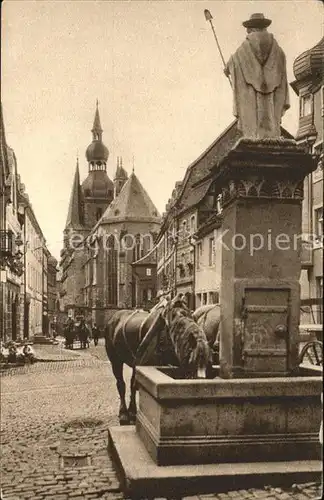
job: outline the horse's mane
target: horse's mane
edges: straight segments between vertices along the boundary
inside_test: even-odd
[[[201,328],[197,324],[192,317],[186,314],[178,315],[172,320],[170,326],[170,335],[178,358],[180,362],[186,360],[193,363],[197,359],[203,357],[205,358],[209,356],[209,349],[205,334]],[[189,355],[191,359],[187,359]]]

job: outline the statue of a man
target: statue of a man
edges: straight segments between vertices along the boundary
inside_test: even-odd
[[[285,112],[290,106],[289,101],[285,54],[272,35],[266,29],[272,21],[265,18],[263,14],[254,14],[242,24],[247,28],[247,36],[245,40],[230,59],[225,68],[225,74],[231,78],[234,96],[234,114],[238,119],[238,126],[244,137],[257,138],[280,138],[280,129],[281,119]]]

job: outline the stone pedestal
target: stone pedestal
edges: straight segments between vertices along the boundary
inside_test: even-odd
[[[215,183],[222,191],[223,213],[222,281],[221,298],[221,346],[219,371],[215,369],[215,378],[208,380],[177,380],[177,369],[138,366],[139,407],[135,431],[110,428],[110,448],[115,456],[124,490],[128,494],[151,496],[184,496],[191,494],[216,492],[218,487],[227,488],[237,479],[242,486],[273,483],[304,477],[305,471],[313,470],[319,477],[321,451],[318,436],[321,419],[320,395],[322,390],[321,370],[298,368],[299,291],[301,234],[301,209],[304,179],[315,167],[312,157],[297,147],[294,141],[280,140],[253,141],[241,139],[215,170]]]
[[[300,301],[299,281],[301,269],[301,210],[304,178],[315,168],[313,158],[291,140],[255,140],[241,139],[220,164],[215,172],[215,184],[222,189],[223,217],[221,310],[221,348],[220,353],[221,377],[228,378],[249,373],[258,376],[269,376],[290,374],[296,371],[298,364],[298,336]]]

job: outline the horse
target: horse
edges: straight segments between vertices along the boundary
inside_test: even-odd
[[[212,304],[210,305],[205,305],[198,308],[194,311],[193,316],[194,319],[201,328],[203,329],[206,336],[209,344],[214,354],[214,361],[218,363],[219,352],[220,330],[220,304]]]
[[[78,338],[80,342],[80,348],[83,349],[89,347],[89,343],[88,339],[90,335],[90,331],[84,320],[81,320],[79,324],[76,328]]]
[[[65,346],[66,349],[73,349],[73,344],[75,337],[75,330],[74,321],[70,317],[65,324],[64,326]]]
[[[105,330],[105,339],[106,351],[113,370],[120,399],[119,418],[120,426],[136,422],[136,385],[135,380],[136,366],[147,365],[175,365],[181,368],[184,378],[206,377],[206,371],[211,365],[211,352],[205,335],[203,331],[189,314],[183,303],[178,296],[174,299],[165,298],[149,312],[133,310],[125,310],[117,311],[109,321]],[[123,367],[124,363],[133,368],[130,387],[130,401],[128,409],[125,400],[126,387],[123,377]]]

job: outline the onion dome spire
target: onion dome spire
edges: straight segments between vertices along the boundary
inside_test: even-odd
[[[95,114],[92,131],[93,136],[93,140],[97,140],[101,141],[102,139],[102,134],[103,130],[101,126],[99,111],[99,107],[98,109],[99,103],[97,98],[96,103],[96,109]]]
[[[92,130],[92,143],[88,147],[86,151],[86,157],[89,164],[89,171],[96,170],[106,170],[106,164],[108,159],[109,153],[108,148],[103,144],[102,140],[102,136],[103,130],[101,126],[98,104],[98,99],[96,102],[96,108]]]

